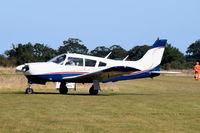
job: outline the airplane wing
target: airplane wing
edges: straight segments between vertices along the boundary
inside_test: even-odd
[[[98,71],[97,71],[90,73],[85,74],[78,76],[69,77],[65,77],[62,79],[66,81],[67,82],[86,83],[92,83],[94,79],[97,80],[102,81],[107,80],[121,76],[127,74],[137,71],[141,71],[139,70],[131,67],[121,66],[116,66],[114,67],[108,68]]]

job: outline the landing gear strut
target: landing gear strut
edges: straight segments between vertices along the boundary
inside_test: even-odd
[[[33,90],[31,86],[33,85],[31,84],[29,84],[27,89],[25,91],[26,94],[33,94],[34,91]]]
[[[60,94],[67,94],[68,90],[68,88],[66,86],[66,82],[61,82],[59,90]]]

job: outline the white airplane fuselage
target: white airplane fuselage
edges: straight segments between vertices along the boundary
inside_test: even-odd
[[[125,80],[139,78],[151,77],[158,76],[159,67],[165,48],[166,40],[157,40],[154,44],[146,53],[141,59],[136,61],[114,60],[105,58],[97,57],[86,55],[72,53],[68,53],[60,55],[54,58],[47,62],[27,63],[16,67],[16,71],[24,73],[28,80],[28,84],[44,84],[47,82],[62,82],[89,83],[93,83],[95,87],[95,82],[113,82],[121,80]],[[153,72],[157,71],[157,73]]]

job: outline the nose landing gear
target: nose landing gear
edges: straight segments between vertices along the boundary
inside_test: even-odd
[[[31,86],[33,85],[31,84],[29,84],[27,89],[25,91],[26,94],[33,94],[34,92]]]

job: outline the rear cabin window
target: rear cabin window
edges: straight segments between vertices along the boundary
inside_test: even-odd
[[[100,61],[98,66],[101,67],[107,66],[106,65],[106,63],[102,62],[101,62]]]
[[[85,66],[94,67],[96,64],[96,60],[85,59]]]
[[[83,66],[83,58],[69,57],[68,56],[68,60],[65,65],[76,66]]]

